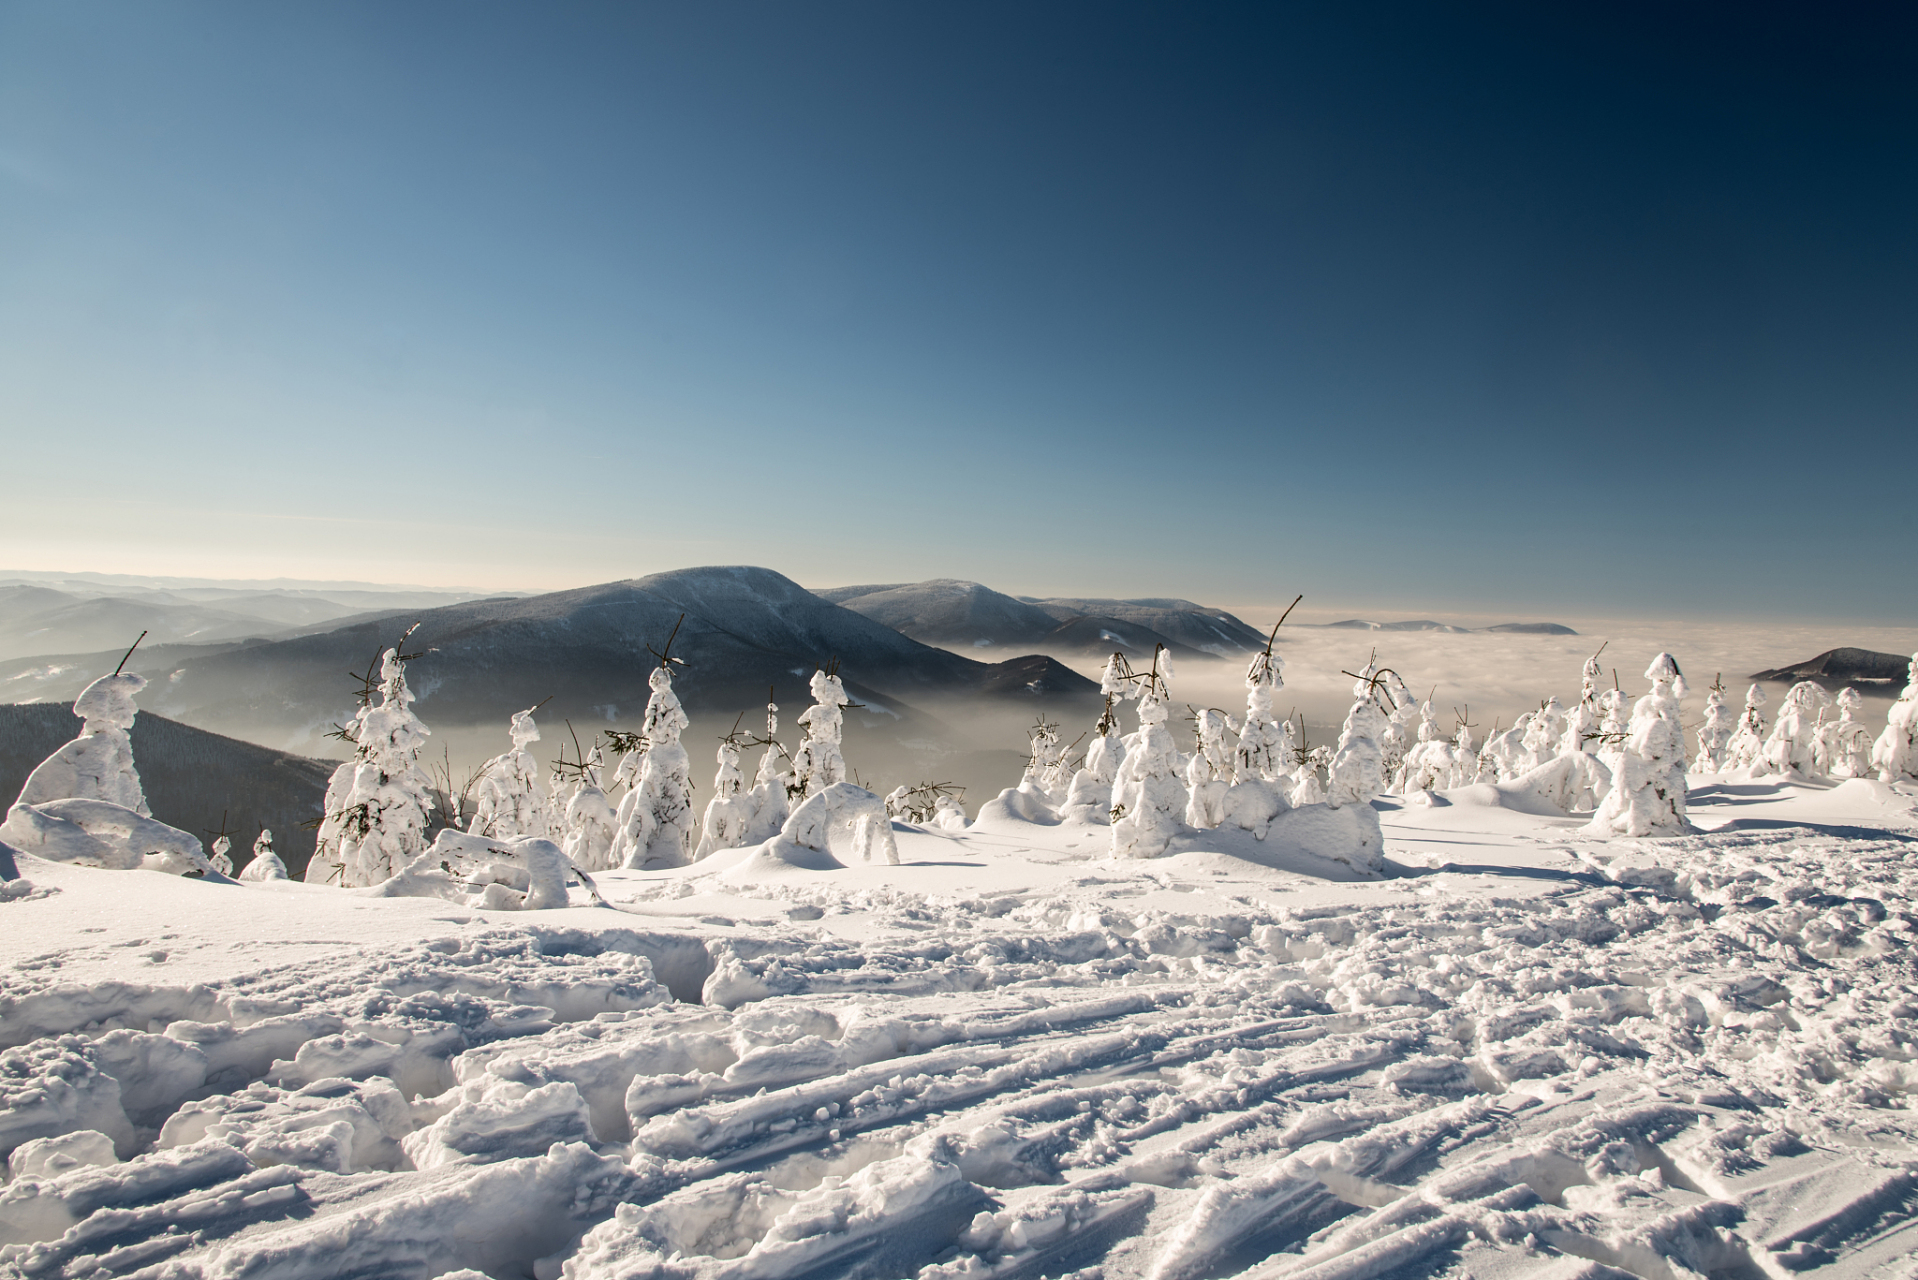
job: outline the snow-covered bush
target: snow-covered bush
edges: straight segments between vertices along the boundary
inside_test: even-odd
[[[1065,821],[1105,824],[1110,821],[1114,785],[1126,751],[1115,708],[1129,693],[1127,668],[1123,656],[1115,652],[1107,662],[1101,681],[1104,709],[1095,727],[1093,739],[1078,770],[1073,775],[1059,816]]]
[[[214,840],[209,858],[209,865],[218,873],[225,876],[233,876],[234,869],[230,856],[231,842],[228,836],[221,834]]]
[[[1367,803],[1383,790],[1382,755],[1378,739],[1385,726],[1385,717],[1377,704],[1376,666],[1368,662],[1353,687],[1354,702],[1343,724],[1341,734],[1328,765],[1325,801],[1336,808],[1346,804]]]
[[[360,887],[383,882],[425,849],[428,816],[433,806],[430,781],[416,763],[429,732],[409,708],[414,699],[404,677],[404,662],[397,649],[387,649],[381,657],[380,704],[364,706],[342,733],[355,744],[355,757],[336,770],[330,782],[314,854],[305,877],[308,882]]]
[[[872,793],[845,781],[825,788],[796,807],[780,831],[778,839],[818,851],[870,861],[877,858],[895,866],[900,860],[885,803]]]
[[[1029,747],[1026,766],[1020,785],[1044,793],[1050,802],[1056,804],[1063,801],[1069,788],[1071,773],[1067,765],[1067,751],[1060,741],[1058,725],[1040,716],[1034,726],[1028,731]]]
[[[1707,696],[1702,722],[1697,732],[1698,755],[1696,766],[1700,772],[1713,773],[1722,771],[1726,766],[1728,746],[1737,728],[1738,719],[1724,701],[1724,690],[1722,684],[1715,681]]]
[[[789,757],[777,739],[778,723],[778,706],[768,698],[765,737],[759,740],[764,749],[758,764],[753,785],[746,793],[750,816],[750,825],[744,837],[745,844],[759,843],[777,833],[790,814],[792,796],[800,789],[791,774]]]
[[[1529,711],[1521,714],[1511,728],[1493,734],[1479,752],[1480,770],[1479,781],[1498,781],[1517,777],[1527,766],[1526,738],[1539,713]]]
[[[1179,753],[1167,724],[1165,677],[1170,675],[1170,660],[1160,651],[1151,670],[1136,678],[1139,729],[1125,738],[1125,755],[1116,775],[1112,805],[1113,857],[1150,858],[1163,852],[1180,826],[1188,798],[1179,770]]]
[[[1762,710],[1769,698],[1761,685],[1753,684],[1748,689],[1743,710],[1726,748],[1724,770],[1762,771],[1761,758],[1764,752],[1766,723]]]
[[[1433,703],[1429,699],[1420,705],[1416,740],[1408,750],[1392,782],[1391,791],[1406,796],[1421,791],[1450,788],[1456,770],[1457,748],[1445,738],[1436,718]]]
[[[885,798],[887,813],[892,817],[910,823],[937,827],[943,830],[962,830],[968,824],[959,796],[964,790],[949,783],[923,782],[913,786],[901,785]]]
[[[1567,712],[1564,731],[1560,746],[1560,754],[1579,752],[1595,753],[1595,738],[1602,720],[1600,693],[1603,670],[1598,660],[1600,653],[1594,653],[1583,663],[1579,701]]]
[[[1397,672],[1388,670],[1383,673],[1385,680],[1385,690],[1392,706],[1380,734],[1381,772],[1388,784],[1399,773],[1406,755],[1416,742],[1416,725],[1419,715],[1419,705]]]
[[[618,807],[612,855],[627,869],[680,866],[688,861],[693,848],[694,818],[690,759],[678,739],[689,721],[673,689],[670,662],[664,659],[649,676],[650,695],[643,724],[644,751],[627,754],[619,769],[630,788]]]
[[[438,897],[484,910],[541,910],[567,907],[569,878],[576,877],[591,889],[591,883],[551,840],[538,837],[489,838],[449,829],[440,831],[431,847],[377,887],[374,897]]]
[[[1886,728],[1873,744],[1870,763],[1882,781],[1893,782],[1918,778],[1918,654],[1913,654],[1908,671],[1908,684],[1889,710]]]
[[[1521,741],[1519,768],[1521,774],[1547,763],[1559,754],[1569,719],[1556,696],[1544,701],[1527,726]]]
[[[110,869],[149,869],[175,874],[213,874],[213,867],[196,837],[113,802],[77,797],[32,804],[15,803],[0,828],[0,840],[18,850],[51,861],[59,861]]]
[[[510,724],[511,749],[485,763],[473,786],[477,809],[467,826],[468,833],[505,839],[517,836],[548,837],[551,833],[538,762],[526,748],[541,737],[530,710],[513,714]]]
[[[1247,706],[1234,754],[1235,781],[1261,780],[1272,783],[1289,777],[1296,764],[1297,740],[1290,721],[1277,715],[1275,704],[1277,691],[1284,686],[1282,657],[1268,650],[1255,656],[1246,672]]]
[[[56,751],[30,773],[16,801],[29,806],[60,799],[89,799],[120,805],[143,817],[151,816],[134,763],[129,734],[137,713],[135,697],[147,685],[144,677],[131,673],[116,673],[91,682],[73,704],[73,713],[84,721],[79,736]]]
[[[1686,766],[1680,703],[1685,691],[1682,674],[1672,656],[1661,652],[1645,672],[1653,689],[1634,705],[1618,768],[1613,771],[1613,786],[1586,831],[1596,836],[1624,835],[1634,837],[1681,834],[1690,829],[1686,814]]]
[[[263,828],[253,845],[252,858],[237,876],[241,881],[254,882],[289,879],[287,869],[283,861],[274,850],[271,830]]]
[[[1821,776],[1818,758],[1817,741],[1819,723],[1832,703],[1831,697],[1822,687],[1811,681],[1800,681],[1790,688],[1764,747],[1761,758],[1767,772],[1776,773],[1794,772],[1805,777]]]
[[[802,794],[809,798],[846,779],[846,766],[843,755],[843,708],[849,701],[836,671],[815,670],[809,688],[815,704],[798,717],[806,735],[793,759],[795,781]]]

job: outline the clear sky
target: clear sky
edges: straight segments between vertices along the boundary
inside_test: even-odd
[[[1414,612],[1918,615],[1918,9],[1796,4],[968,4],[8,3],[0,4],[0,568],[343,578],[558,588],[700,563],[763,563],[812,584],[959,576],[1022,592],[1395,602]]]

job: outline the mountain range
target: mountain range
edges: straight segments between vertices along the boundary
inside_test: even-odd
[[[1179,599],[1098,599],[1015,597],[964,580],[936,579],[916,583],[868,585],[817,589],[813,593],[924,643],[957,650],[1000,651],[1028,648],[1097,659],[1118,651],[1132,659],[1149,661],[1157,645],[1164,645],[1177,657],[1240,657],[1264,647],[1266,637],[1228,612]]]

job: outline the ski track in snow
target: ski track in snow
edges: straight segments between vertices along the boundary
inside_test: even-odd
[[[1082,860],[1104,829],[1011,825],[943,835],[898,828],[903,866],[748,876],[727,855],[674,873],[603,873],[600,888],[619,908],[495,914],[297,886],[233,888],[22,861],[33,891],[0,904],[7,959],[0,1036],[0,1149],[19,1148],[0,1198],[0,1274],[27,1277],[437,1277],[459,1272],[597,1280],[807,1277],[1345,1278],[1912,1276],[1918,1267],[1918,1134],[1907,1102],[1918,1082],[1914,826],[1889,790],[1850,785],[1701,788],[1693,818],[1719,830],[1663,841],[1587,843],[1562,822],[1469,803],[1384,814],[1396,880],[1343,885],[1202,852],[1137,864]],[[141,912],[171,926],[171,940],[72,937],[72,921]],[[90,1128],[107,1134],[105,1143],[22,1144]]]

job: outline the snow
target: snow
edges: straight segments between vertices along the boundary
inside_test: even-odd
[[[548,910],[496,912],[469,883],[454,900],[268,880],[233,884],[16,858],[38,896],[0,903],[0,1140],[11,1174],[0,1194],[0,1274],[222,1276],[882,1276],[1304,1276],[1903,1275],[1918,1267],[1910,1194],[1918,1153],[1914,936],[1918,789],[1908,784],[1694,774],[1687,835],[1596,840],[1519,779],[1311,810],[1312,821],[1378,821],[1382,874],[1315,853],[1294,809],[1277,813],[1263,842],[1242,826],[1178,831],[1159,858],[1113,858],[1106,826],[994,812],[962,830],[886,820],[898,862],[853,851],[858,822],[884,816],[878,797],[827,788],[792,815],[825,848],[793,862],[730,849],[685,866],[600,872]],[[504,843],[449,833],[469,880]]]

